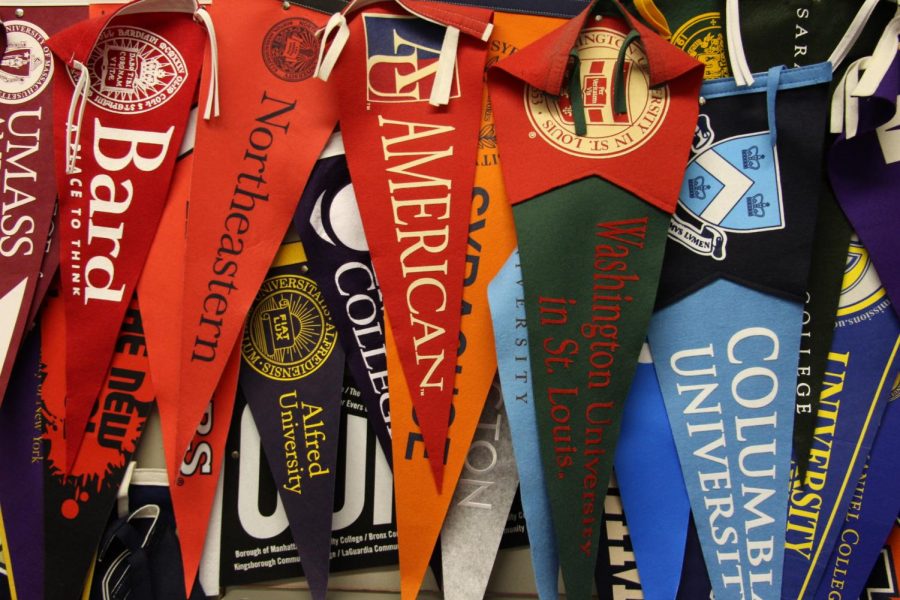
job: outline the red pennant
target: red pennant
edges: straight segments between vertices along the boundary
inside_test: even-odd
[[[216,0],[210,10],[220,39],[240,41],[219,47],[221,114],[217,120],[198,124],[190,197],[183,298],[183,321],[180,354],[180,407],[176,448],[187,447],[228,360],[228,351],[240,336],[244,319],[274,257],[309,174],[336,121],[335,104],[323,82],[312,78],[319,44],[313,33],[324,24],[327,16],[295,5],[285,10],[280,3],[239,0]]]
[[[205,32],[188,14],[150,12],[124,15],[136,2],[111,15],[85,21],[51,38],[50,46],[62,60],[56,62],[61,74],[56,78],[54,102],[56,131],[67,133],[56,137],[60,211],[61,294],[66,305],[67,351],[67,418],[70,461],[80,444],[91,406],[98,392],[110,360],[118,329],[130,300],[163,208],[176,156],[199,77]],[[74,163],[67,164],[68,113],[76,88],[75,81],[85,82],[89,72],[89,88],[77,134],[80,144],[74,147]],[[74,68],[83,63],[84,72]]]
[[[432,22],[415,18],[394,5],[383,5],[355,16],[350,23],[350,38],[335,72],[341,103],[341,123],[349,165],[364,226],[405,375],[437,487],[442,486],[446,442],[455,374],[469,217],[481,115],[482,77],[487,47],[481,40],[490,30],[490,11],[409,2],[410,9],[479,37],[460,36],[448,106],[436,108],[428,103],[436,83],[445,28]]]
[[[546,36],[497,63],[490,71],[490,92],[497,116],[498,144],[512,150],[503,155],[505,181],[510,201],[514,204],[585,177],[598,176],[624,188],[671,214],[674,210],[684,171],[684,159],[689,154],[691,134],[697,122],[698,109],[697,96],[703,73],[703,65],[659,37],[656,33],[625,13],[625,20],[607,16],[597,23],[587,23],[591,13],[591,7]],[[563,86],[572,48],[578,49],[587,131],[586,135],[576,135],[571,102]],[[625,86],[626,113],[615,114],[613,103],[617,56],[630,28],[641,36],[626,52],[622,80]],[[646,166],[653,164],[651,177]]]
[[[20,18],[13,7],[1,8],[0,14],[11,49],[0,68],[0,135],[4,142],[4,154],[0,169],[2,182],[0,226],[0,404],[3,399],[20,342],[30,321],[28,317],[39,279],[41,266],[56,198],[56,184],[53,171],[52,93],[50,83],[55,71],[53,58],[47,43],[48,36],[86,17],[86,6],[65,7],[32,7]]]
[[[190,596],[196,577],[206,538],[210,515],[218,481],[223,469],[225,445],[235,401],[240,363],[239,338],[232,349],[219,384],[205,410],[185,452],[176,476],[169,479],[174,482],[170,489],[182,555],[182,560],[186,595]]]

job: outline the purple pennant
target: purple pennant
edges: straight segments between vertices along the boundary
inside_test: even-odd
[[[897,110],[897,99],[900,92],[900,58],[895,58],[872,97],[859,99],[859,118],[857,134],[849,139],[844,133],[837,139],[829,155],[829,175],[836,197],[870,255],[888,295],[892,298],[895,312],[900,315],[900,240],[896,233],[900,224],[900,213],[896,210],[900,177],[900,114]]]
[[[40,381],[39,377],[40,333],[36,328],[26,337],[13,370],[5,401],[0,409],[0,509],[2,511],[10,560],[9,569],[15,584],[16,597],[20,600],[39,600],[43,598],[43,552],[44,548],[43,501],[43,443],[41,439],[40,401],[38,392]]]
[[[327,588],[331,547],[332,515],[341,413],[341,396],[345,357],[325,299],[317,283],[305,275],[308,270],[300,255],[286,264],[271,268],[257,295],[248,317],[241,349],[242,355],[240,386],[258,428],[262,445],[283,505],[313,598],[324,600]]]
[[[347,165],[341,134],[337,132],[330,139],[312,172],[294,217],[295,226],[309,256],[308,266],[311,276],[317,281],[329,307],[347,358],[348,367],[361,393],[371,425],[387,458],[391,461],[391,431],[382,296],[374,271]]]

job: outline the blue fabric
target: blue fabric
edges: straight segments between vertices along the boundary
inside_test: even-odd
[[[616,476],[628,524],[645,600],[672,600],[676,595],[684,557],[690,507],[672,434],[655,370],[648,353],[642,353],[624,409],[623,419],[615,459]],[[660,502],[661,494],[666,499]]]
[[[549,501],[546,491],[539,446],[525,318],[525,305],[518,251],[514,252],[488,286],[488,295],[493,324],[500,379],[520,480],[520,493],[527,526],[537,590],[541,599],[558,598],[558,557]]]
[[[710,579],[717,600],[749,598],[774,599],[780,596],[787,506],[796,377],[802,316],[802,304],[762,294],[722,278],[653,315],[648,335]]]

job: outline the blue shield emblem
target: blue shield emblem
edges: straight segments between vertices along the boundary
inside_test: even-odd
[[[705,148],[690,161],[679,196],[679,204],[689,213],[704,223],[725,231],[744,233],[784,228],[784,218],[776,151],[771,145],[768,131],[724,139]]]

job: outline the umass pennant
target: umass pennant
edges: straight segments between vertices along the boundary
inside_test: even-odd
[[[0,228],[0,354],[0,404],[3,398],[19,344],[29,322],[29,311],[38,286],[44,250],[50,231],[56,196],[53,160],[52,89],[49,84],[55,73],[53,58],[47,43],[48,36],[87,16],[85,7],[29,7],[26,18],[17,18],[14,7],[0,8],[0,15],[6,31],[7,50],[0,67],[0,135],[5,143],[0,175],[2,180]]]
[[[85,21],[53,37],[49,44],[60,59],[57,65],[64,76],[56,77],[54,104],[57,150],[60,214],[61,292],[66,308],[67,423],[69,460],[74,460],[93,402],[96,398],[114,350],[116,335],[139,277],[163,209],[176,157],[198,81],[205,37],[204,31],[188,14],[151,12]],[[72,101],[85,103],[83,117],[76,123],[66,122]],[[87,79],[86,98],[77,97],[75,83]]]

